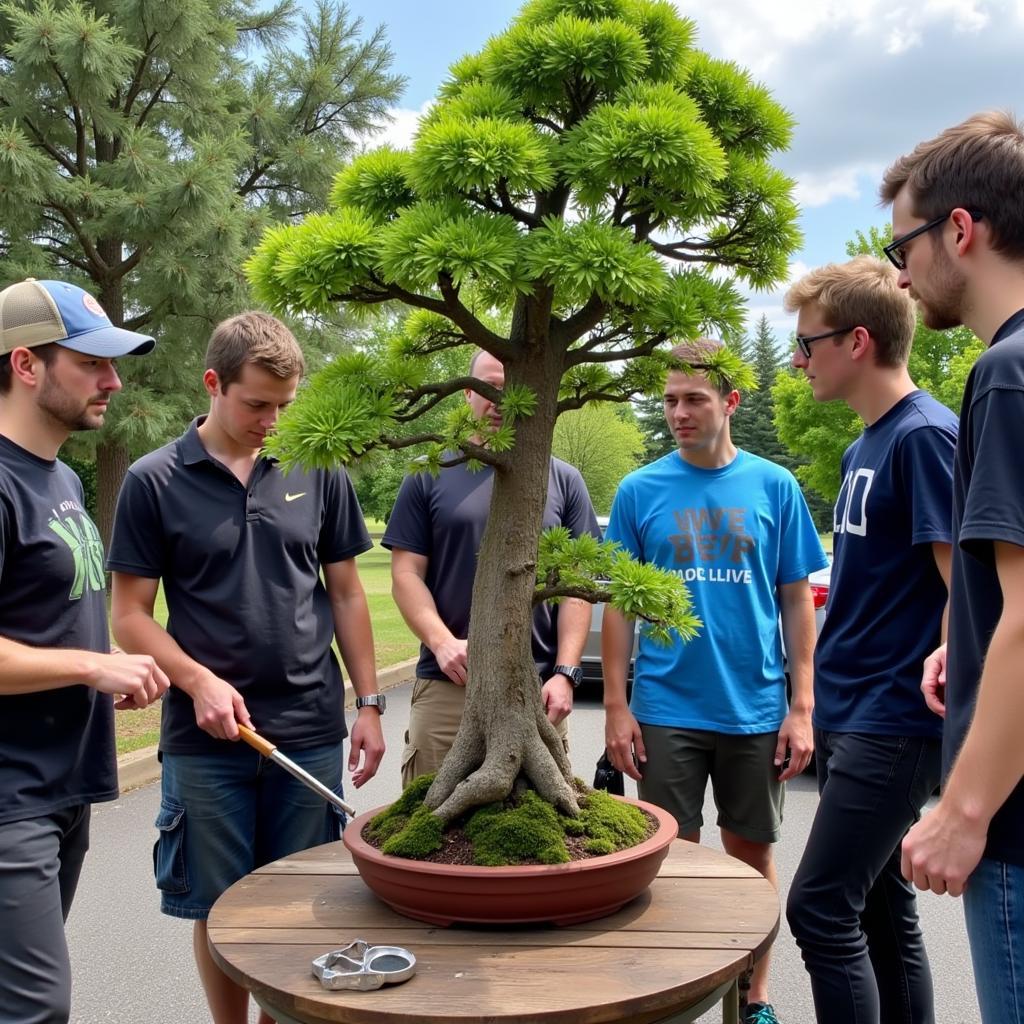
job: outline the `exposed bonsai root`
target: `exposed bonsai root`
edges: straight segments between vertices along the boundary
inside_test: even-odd
[[[490,753],[480,767],[456,786],[450,796],[432,812],[446,824],[454,820],[473,808],[504,800],[509,794],[519,770],[519,758],[509,759]]]
[[[552,770],[557,766],[552,764],[552,752],[539,736],[532,741],[528,742],[522,764],[522,771],[530,780],[538,794],[562,813],[571,817],[578,817],[580,810],[571,782],[564,777],[561,770]],[[560,738],[557,746],[562,755],[562,759],[567,761]]]
[[[482,730],[477,727],[476,723],[464,720],[452,748],[444,760],[424,800],[425,806],[432,810],[439,808],[451,795],[462,781],[483,763],[485,755],[485,738]]]

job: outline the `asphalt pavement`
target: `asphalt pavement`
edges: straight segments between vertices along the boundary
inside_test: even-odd
[[[92,843],[67,929],[74,979],[72,1024],[154,1024],[208,1024],[209,1019],[191,956],[191,923],[161,916],[152,876],[153,825],[159,801],[159,785],[153,783],[124,795],[119,801],[94,807]],[[932,964],[937,1000],[936,1024],[975,1024],[979,1020],[960,901],[928,894],[920,898],[922,924]],[[393,801],[400,793],[399,760],[411,686],[405,684],[388,692],[389,705],[384,720],[388,751],[378,777],[357,791],[349,789],[345,797],[361,811]],[[784,922],[775,945],[772,998],[782,1024],[812,1024],[814,1017],[808,982],[797,950]],[[797,865],[817,801],[813,780],[809,776],[788,784],[783,840],[775,847],[781,885],[784,894]],[[599,701],[581,698],[572,716],[570,733],[573,763],[577,774],[589,781],[603,745],[603,714]],[[713,824],[716,815],[710,799],[704,810],[705,821]],[[716,828],[705,826],[706,841],[717,846]],[[717,1010],[701,1018],[701,1024],[721,1021]]]

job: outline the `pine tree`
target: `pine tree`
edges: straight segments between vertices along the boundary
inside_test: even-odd
[[[586,537],[571,542],[564,530],[540,535],[552,440],[557,415],[596,402],[625,401],[660,393],[673,342],[702,335],[732,336],[743,321],[734,274],[761,288],[781,279],[799,237],[790,181],[769,163],[790,138],[791,118],[744,71],[694,49],[694,27],[666,0],[530,0],[508,30],[453,66],[436,105],[424,116],[410,151],[381,148],[357,158],[336,178],[328,212],[268,233],[248,267],[258,298],[278,310],[325,311],[345,302],[371,305],[395,300],[417,310],[417,329],[404,332],[384,358],[354,354],[333,359],[283,417],[272,447],[285,464],[328,465],[350,461],[381,445],[401,449],[426,444],[425,472],[464,460],[494,467],[493,497],[473,588],[467,700],[461,729],[425,800],[439,821],[450,821],[471,807],[505,798],[522,774],[548,802],[570,814],[578,813],[570,764],[541,704],[530,646],[531,604],[568,595],[603,601],[648,619],[655,637],[689,634],[696,625],[679,577],[634,563]],[[505,364],[504,389],[464,376],[438,380],[423,369],[422,359],[438,350],[475,344]],[[462,404],[439,431],[418,431],[416,417],[467,386],[501,403],[503,426],[492,432]],[[752,374],[724,348],[711,361],[710,376],[748,386]]]
[[[791,460],[788,453],[778,438],[774,421],[774,403],[771,390],[782,363],[774,335],[770,329],[767,317],[762,315],[757,324],[754,337],[749,343],[750,356],[758,381],[758,389],[741,397],[741,403],[731,420],[731,438],[736,445],[752,453],[786,466]]]
[[[131,385],[114,405],[97,450],[98,519],[107,536],[117,490],[131,456],[167,439],[197,410],[200,363],[211,324],[248,303],[241,263],[269,223],[321,208],[331,180],[355,140],[381,124],[403,81],[387,72],[392,59],[381,29],[366,36],[344,6],[324,2],[300,19],[291,0],[261,12],[250,0],[123,0],[10,0],[0,8],[0,277],[8,281],[28,276],[70,279],[95,293],[115,324],[156,334],[161,343],[147,360],[123,361],[121,369]]]

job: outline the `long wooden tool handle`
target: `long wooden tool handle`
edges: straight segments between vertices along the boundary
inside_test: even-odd
[[[267,740],[251,729],[241,724],[238,724],[238,730],[241,738],[265,757],[270,758],[277,748]]]

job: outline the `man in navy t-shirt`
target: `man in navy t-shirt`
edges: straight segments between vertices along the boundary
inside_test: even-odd
[[[932,980],[919,926],[914,888],[900,874],[900,842],[939,780],[942,720],[927,707],[920,691],[922,663],[941,638],[950,562],[953,451],[957,433],[956,415],[913,384],[906,367],[916,324],[912,300],[898,286],[896,272],[885,262],[865,254],[843,265],[830,264],[805,276],[786,294],[787,309],[798,312],[797,345],[791,363],[805,373],[816,401],[844,400],[866,424],[863,433],[844,453],[834,519],[834,553],[828,609],[815,654],[814,713],[816,761],[820,801],[802,859],[789,894],[787,915],[810,977],[818,1021],[839,1024],[886,1021],[935,1022]]]
[[[893,240],[885,251],[900,271],[899,283],[915,296],[925,325],[939,330],[963,324],[989,345],[969,374],[964,394],[954,472],[954,530],[948,652],[940,647],[926,665],[923,687],[936,708],[944,708],[943,765],[946,777],[940,802],[903,841],[902,872],[921,889],[964,896],[965,912],[983,1024],[1024,1023],[1024,692],[1024,480],[1019,455],[1024,419],[1024,142],[1024,126],[1008,113],[990,112],[971,117],[896,161],[884,176],[881,195],[892,207]]]
[[[150,657],[109,652],[102,540],[86,510],[81,481],[56,455],[73,431],[101,428],[110,397],[122,387],[112,359],[150,351],[153,339],[113,326],[92,295],[64,282],[26,280],[0,291],[0,1018],[7,1024],[66,1024],[70,1014],[70,967],[64,929],[88,846],[91,804],[115,799],[118,793],[113,720],[114,708],[142,708],[165,691],[169,681]]]

